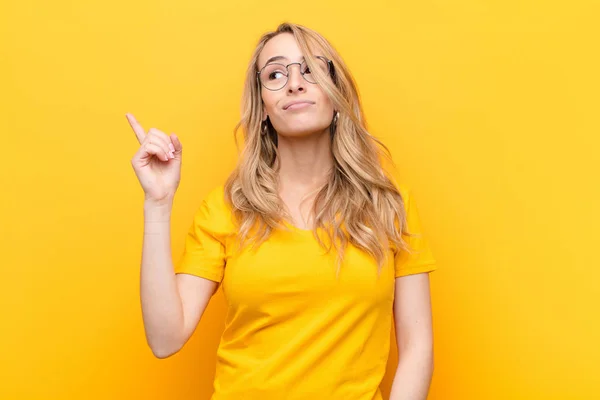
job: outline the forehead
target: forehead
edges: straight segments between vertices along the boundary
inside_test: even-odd
[[[282,56],[291,62],[300,61],[304,55],[301,51],[294,37],[291,33],[281,33],[268,41],[265,45],[258,57],[258,66],[260,67],[266,64],[266,63],[271,57]]]

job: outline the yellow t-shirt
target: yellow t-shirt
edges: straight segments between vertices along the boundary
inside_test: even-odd
[[[183,255],[174,271],[199,276],[221,283],[228,306],[225,326],[217,353],[213,400],[270,399],[290,399],[367,400],[382,399],[379,387],[387,366],[393,317],[395,277],[436,270],[435,261],[424,237],[406,238],[419,253],[392,254],[378,278],[376,260],[349,244],[337,281],[335,265],[335,250],[326,256],[311,232],[286,224],[292,231],[274,230],[270,238],[253,253],[249,247],[238,253],[234,252],[235,229],[229,206],[225,203],[223,186],[218,186],[205,197],[196,213],[191,227],[186,237]],[[405,202],[409,232],[421,233],[417,210],[407,189],[399,187]]]

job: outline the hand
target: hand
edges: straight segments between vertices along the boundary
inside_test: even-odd
[[[144,191],[146,200],[158,203],[172,200],[179,185],[181,173],[182,151],[181,143],[175,134],[168,135],[157,129],[151,128],[147,134],[132,114],[125,114],[141,146],[130,161]]]

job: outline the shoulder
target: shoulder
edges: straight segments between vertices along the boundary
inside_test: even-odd
[[[233,230],[234,225],[232,219],[232,214],[230,206],[226,203],[224,185],[218,185],[213,187],[203,196],[195,216],[196,222],[211,228],[225,233]]]
[[[400,177],[398,170],[394,167],[388,167],[384,169],[385,173],[388,178],[401,195],[402,200],[406,203],[410,196],[412,189],[409,184],[403,181]]]
[[[224,185],[223,184],[212,187],[203,198],[203,203],[207,204],[212,209],[224,210],[226,206]]]
[[[393,184],[398,191],[401,197],[405,211],[406,209],[407,211],[412,191],[412,188],[406,183],[397,179],[397,177],[392,175],[390,178]]]
[[[411,187],[406,184],[400,183],[401,184],[396,184],[396,186],[401,196],[403,201],[406,203],[410,197],[411,191]]]

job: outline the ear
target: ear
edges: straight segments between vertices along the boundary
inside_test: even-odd
[[[268,116],[265,106],[263,104],[262,118],[263,123],[268,117]]]

